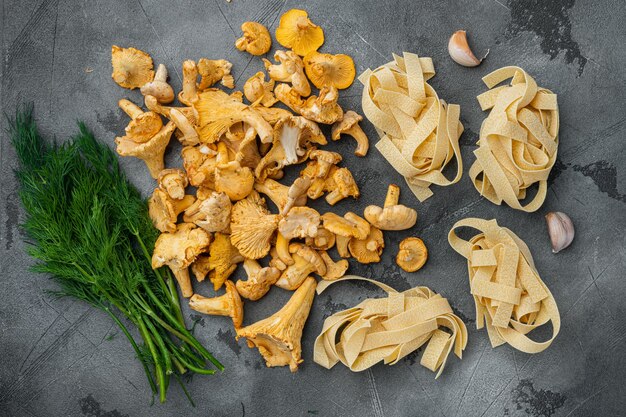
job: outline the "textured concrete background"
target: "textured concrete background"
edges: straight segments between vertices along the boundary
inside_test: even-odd
[[[305,362],[297,374],[284,369],[266,369],[257,351],[235,342],[229,319],[197,316],[186,309],[187,318],[198,321],[197,335],[227,367],[224,375],[194,378],[189,387],[199,407],[191,408],[178,387],[172,384],[166,404],[151,406],[147,382],[127,342],[106,316],[72,300],[56,300],[43,293],[53,285],[43,276],[26,272],[30,264],[18,225],[22,216],[12,171],[15,156],[3,133],[1,153],[0,259],[1,265],[0,350],[0,414],[14,416],[280,416],[336,415],[347,416],[547,416],[620,415],[626,407],[624,343],[625,323],[626,214],[625,79],[626,10],[622,0],[594,1],[487,0],[442,2],[312,1],[301,4],[290,1],[134,1],[2,0],[2,111],[12,113],[19,102],[34,101],[42,132],[63,141],[76,131],[75,119],[85,120],[101,139],[111,144],[127,122],[115,102],[125,96],[139,102],[139,93],[121,89],[110,80],[110,45],[139,47],[170,68],[174,87],[180,88],[180,64],[186,58],[225,58],[233,62],[238,87],[263,64],[233,48],[242,21],[257,20],[274,30],[280,13],[295,6],[305,7],[326,32],[324,51],[353,55],[358,71],[390,61],[391,52],[409,51],[433,57],[438,74],[431,82],[442,98],[461,105],[465,132],[461,139],[466,171],[473,160],[472,152],[483,117],[474,96],[485,90],[479,78],[504,65],[521,65],[541,84],[559,94],[561,125],[559,158],[551,176],[548,198],[538,213],[526,214],[482,200],[465,175],[459,184],[445,189],[435,188],[435,196],[420,205],[404,186],[402,201],[415,207],[421,213],[417,227],[405,233],[387,233],[383,262],[369,267],[353,265],[351,272],[377,278],[400,289],[424,284],[447,297],[469,327],[469,344],[462,361],[453,356],[440,379],[419,365],[419,355],[412,355],[393,367],[379,365],[364,373],[351,373],[340,365],[329,372],[312,362],[313,341],[327,315],[382,292],[364,284],[340,284],[316,298],[303,338]],[[476,331],[465,261],[448,246],[446,236],[454,221],[470,216],[498,219],[528,243],[544,281],[550,287],[562,312],[562,331],[546,352],[531,357],[507,346],[491,349],[485,331]],[[405,184],[373,148],[365,161],[350,156],[354,144],[348,139],[329,146],[345,155],[345,162],[354,172],[363,194],[359,202],[343,201],[336,209],[360,211],[368,203],[381,203],[387,183]],[[551,254],[543,216],[552,209],[569,213],[578,227],[572,247],[557,255]],[[447,57],[447,37],[460,27],[468,30],[476,52],[491,50],[488,59],[476,69],[460,68]],[[393,264],[398,241],[410,234],[424,238],[431,258],[420,272],[407,275]],[[288,294],[276,288],[259,302],[246,304],[247,324],[272,313],[287,299]],[[134,183],[147,193],[154,187],[141,161],[125,158],[122,163]],[[340,98],[344,108],[360,111],[361,86],[357,82]],[[180,164],[177,146],[167,155],[170,166]],[[211,294],[205,284],[196,291]]]

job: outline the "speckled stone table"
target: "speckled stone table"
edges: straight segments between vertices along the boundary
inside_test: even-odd
[[[325,317],[367,297],[382,296],[382,292],[364,284],[340,284],[316,298],[303,338],[303,364],[298,373],[265,368],[257,351],[235,342],[230,320],[199,316],[184,308],[188,321],[197,320],[196,335],[226,364],[226,373],[212,377],[194,377],[189,388],[198,405],[192,409],[179,388],[172,385],[166,404],[151,406],[145,377],[125,339],[106,316],[72,300],[57,300],[44,293],[54,285],[43,276],[31,274],[19,225],[23,215],[18,203],[14,176],[15,156],[3,131],[1,152],[0,257],[0,416],[376,416],[622,416],[626,407],[625,321],[626,263],[626,97],[625,80],[626,8],[621,0],[595,1],[488,0],[466,1],[311,1],[300,3],[280,0],[132,1],[3,0],[0,25],[2,50],[1,96],[2,112],[14,113],[17,102],[35,101],[37,119],[46,136],[64,140],[76,131],[75,120],[82,119],[109,145],[123,130],[127,119],[115,106],[121,97],[139,100],[139,93],[120,89],[110,79],[110,44],[139,47],[170,68],[172,85],[180,89],[181,63],[185,58],[225,58],[233,62],[238,87],[263,64],[233,48],[242,21],[258,20],[274,31],[281,13],[296,6],[305,8],[326,33],[324,51],[353,55],[358,72],[388,62],[393,52],[409,51],[433,58],[438,73],[431,82],[442,98],[461,105],[461,117],[466,129],[460,141],[467,171],[460,183],[444,189],[434,187],[435,196],[420,205],[404,185],[401,201],[419,210],[419,222],[412,231],[385,234],[386,249],[381,263],[369,266],[351,265],[351,272],[379,279],[399,289],[425,284],[447,297],[469,328],[469,343],[462,360],[452,357],[440,379],[419,365],[419,355],[411,355],[393,367],[378,365],[364,373],[352,373],[340,365],[329,371],[312,362],[313,341]],[[559,158],[551,176],[548,196],[541,210],[528,214],[494,205],[477,195],[467,175],[483,115],[474,97],[485,89],[480,79],[490,71],[505,65],[520,65],[542,85],[558,93],[561,118]],[[528,242],[543,278],[552,291],[562,312],[562,332],[546,352],[531,356],[505,346],[492,349],[484,330],[476,331],[465,261],[450,248],[445,237],[455,221],[468,216],[494,218]],[[361,188],[362,198],[338,203],[337,211],[360,211],[369,203],[380,202],[388,183],[405,184],[374,148],[364,161],[351,156],[354,143],[348,139],[329,145],[342,154]],[[543,216],[554,209],[569,213],[577,226],[575,244],[558,255],[551,254]],[[479,68],[465,69],[450,61],[446,49],[448,36],[459,28],[468,30],[476,52],[490,50],[489,56]],[[399,241],[410,234],[424,238],[431,256],[423,270],[408,275],[392,262]],[[247,323],[273,313],[289,297],[285,291],[275,290],[258,302],[245,305]],[[147,195],[154,186],[140,161],[128,158],[121,163],[133,182]],[[358,82],[340,95],[343,108],[360,111],[361,86]],[[169,166],[180,165],[179,148],[174,145],[167,156]],[[373,126],[364,123],[366,130],[374,140]],[[199,293],[211,294],[206,287],[198,286]],[[322,201],[312,205],[323,210]]]

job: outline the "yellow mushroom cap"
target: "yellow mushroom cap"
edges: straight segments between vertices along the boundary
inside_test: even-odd
[[[281,17],[279,25],[276,31],[276,38],[279,43],[287,48],[291,48],[297,55],[304,56],[311,52],[316,51],[324,42],[324,34],[322,28],[312,23],[306,11],[298,9],[292,9],[283,14]]]
[[[338,89],[346,89],[353,83],[356,73],[354,62],[350,56],[343,54],[327,54],[314,51],[309,53],[303,58],[306,74],[310,81],[318,88],[334,86]]]
[[[124,88],[133,89],[142,87],[146,83],[150,82],[154,79],[153,62],[149,54],[135,48],[122,48],[113,44],[112,49],[112,65],[113,69],[112,78],[117,84]]]

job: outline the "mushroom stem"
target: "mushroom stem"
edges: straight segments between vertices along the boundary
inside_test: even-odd
[[[181,94],[180,92],[179,100],[185,104],[189,105],[193,102],[197,100],[197,91],[196,82],[198,74],[197,66],[195,62],[191,60],[186,60],[183,64],[183,88]]]
[[[182,293],[183,297],[187,298],[193,295],[193,290],[191,282],[188,268],[184,268],[178,269],[171,268],[177,281]]]
[[[158,68],[155,74],[154,81],[158,81],[165,82],[167,81],[168,72],[167,69],[164,64],[159,64]]]
[[[132,119],[134,119],[143,114],[143,110],[138,106],[132,102],[126,99],[122,99],[118,101],[118,103],[119,107]]]
[[[194,145],[199,143],[199,138],[197,132],[185,115],[181,112],[175,108],[171,108],[169,112],[170,119],[183,134],[184,136],[180,141],[190,145]]]
[[[356,124],[349,129],[344,132],[353,137],[357,143],[357,147],[353,153],[357,156],[362,157],[366,156],[369,149],[369,140],[366,134],[358,124]]]
[[[277,254],[280,260],[287,265],[293,265],[294,261],[290,254],[289,249],[290,240],[283,235],[278,231],[276,239],[276,243],[275,245]]]
[[[399,199],[400,189],[397,185],[393,184],[389,185],[384,205],[384,208],[390,207],[398,205]]]
[[[194,294],[190,300],[190,307],[194,310],[202,313],[211,315],[230,316],[230,296],[226,294],[217,297],[207,298],[197,294]]]
[[[163,157],[159,158],[150,158],[152,157],[144,159],[142,158],[145,163],[152,177],[156,179],[161,171],[166,168],[165,167]]]

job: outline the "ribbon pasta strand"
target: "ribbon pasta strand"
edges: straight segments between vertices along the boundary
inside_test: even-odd
[[[544,202],[547,192],[547,179],[556,160],[558,144],[559,116],[556,94],[544,88],[538,87],[534,79],[519,67],[509,66],[497,70],[484,77],[483,81],[491,89],[477,97],[482,110],[492,110],[482,124],[478,143],[479,147],[474,153],[477,159],[471,167],[469,173],[475,187],[482,195],[495,204],[500,205],[503,201],[512,208],[529,212],[536,211]],[[526,198],[527,189],[535,183],[539,183],[537,193],[525,206],[519,202]],[[496,86],[510,77],[511,81],[509,86]]]
[[[375,146],[392,166],[404,177],[409,187],[420,201],[424,201],[433,194],[429,187],[433,184],[447,186],[459,181],[462,174],[462,162],[458,140],[463,131],[463,126],[460,122],[460,105],[448,104],[438,98],[436,91],[426,82],[435,75],[432,59],[404,52],[403,58],[394,54],[394,60],[374,70],[367,70],[358,78],[363,85],[362,106],[364,114],[376,128],[381,140]],[[457,167],[456,176],[451,180],[445,177],[442,171],[455,158]]]
[[[525,243],[509,229],[499,226],[495,220],[487,220],[475,218],[469,218],[458,221],[449,232],[448,239],[453,249],[467,259],[471,292],[475,301],[477,329],[486,328],[493,348],[506,343],[525,353],[537,353],[547,349],[560,331],[560,314],[555,300],[548,288],[541,279],[535,267],[531,253]],[[552,323],[552,337],[545,342],[537,342],[526,336],[532,330],[548,323]],[[481,231],[468,241],[458,238],[455,230],[461,227],[469,227]]]
[[[400,293],[384,284],[374,280],[356,276],[346,276],[335,281],[321,281],[317,288],[318,294],[335,282],[350,280],[363,280],[374,284],[388,293],[388,297],[379,299],[367,299],[356,306],[334,314],[326,319],[322,331],[315,341],[314,352],[314,361],[329,370],[339,361],[353,371],[358,372],[369,368],[382,360],[386,364],[392,365],[413,351],[426,344],[420,363],[440,376],[444,368],[449,354],[452,350],[460,359],[467,343],[467,329],[461,319],[454,314],[447,300],[426,287],[416,287]]]

